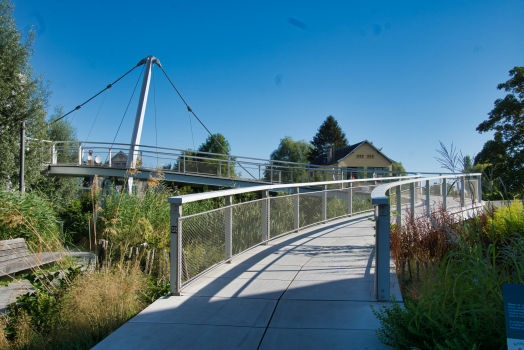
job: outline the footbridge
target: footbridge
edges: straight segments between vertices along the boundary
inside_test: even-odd
[[[52,124],[70,115],[74,117],[83,106],[104,96],[96,115],[89,118],[93,120],[91,128],[92,131],[104,104],[107,91],[138,67],[142,69],[136,84],[113,141],[95,142],[87,140],[83,141],[45,141],[37,147],[45,148],[42,161],[47,173],[53,176],[91,177],[96,176],[126,179],[129,191],[133,190],[133,179],[145,179],[162,176],[164,180],[193,185],[205,185],[221,187],[251,187],[266,184],[287,184],[392,176],[398,172],[379,170],[360,170],[354,169],[349,172],[347,168],[331,167],[249,157],[230,154],[229,150],[211,132],[188,104],[165,71],[157,57],[149,56],[139,61],[137,65],[88,100],[52,122]],[[190,119],[194,119],[204,128],[221,152],[215,153],[194,150],[143,145],[141,139],[151,80],[155,67],[161,70],[187,109]],[[141,77],[142,81],[133,130],[129,143],[115,143]],[[155,126],[156,124],[156,92],[153,88],[153,100],[155,104]]]
[[[171,296],[159,299],[95,347],[95,349],[159,348],[190,349],[316,349],[320,348],[347,349],[390,349],[378,341],[375,331],[381,326],[369,308],[387,306],[392,295],[402,301],[394,265],[389,250],[390,223],[395,219],[401,226],[406,215],[429,215],[432,209],[441,206],[460,214],[471,213],[482,207],[480,174],[461,174],[423,178],[419,175],[399,178],[344,180],[292,185],[294,194],[271,196],[269,192],[290,185],[266,185],[171,197],[171,243],[170,264]],[[225,206],[214,210],[183,216],[183,206],[192,202],[219,197],[225,198]],[[259,192],[261,199],[238,203],[233,202],[235,194]],[[301,192],[306,187],[321,188],[314,192]]]

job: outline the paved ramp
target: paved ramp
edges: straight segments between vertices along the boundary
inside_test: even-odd
[[[257,247],[235,258],[231,264],[224,264],[185,288],[180,297],[166,297],[159,299],[99,344],[95,349],[391,349],[379,342],[375,333],[380,324],[371,311],[370,305],[379,307],[388,304],[374,301],[374,271],[375,243],[373,225],[365,216],[354,218],[342,219],[295,233],[273,241],[268,245]],[[396,275],[392,267],[392,293],[401,301]]]

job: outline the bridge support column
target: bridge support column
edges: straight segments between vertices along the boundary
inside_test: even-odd
[[[397,186],[395,187],[396,195],[396,206],[397,216],[396,220],[397,224],[400,228],[402,220],[402,201],[401,186]]]
[[[478,178],[478,203],[481,204],[482,202],[482,175],[479,175]]]
[[[443,209],[446,210],[447,206],[447,179],[445,178],[443,179],[442,188],[443,205]]]
[[[325,223],[327,219],[327,191],[328,187],[329,186],[325,185],[323,186],[324,190],[322,193],[322,223]]]
[[[378,204],[378,214],[376,218],[376,222],[375,267],[375,296],[378,301],[389,301],[390,293],[390,204]]]
[[[294,212],[294,228],[296,232],[298,232],[300,225],[299,218],[300,220],[300,214],[299,207],[300,203],[299,192],[299,187],[295,187],[294,190],[295,195],[293,198],[294,208],[293,206]]]
[[[347,191],[348,193],[348,215],[351,216],[352,214],[352,204],[353,192],[353,188],[352,190],[353,183],[349,183],[348,186],[349,186]]]
[[[233,209],[231,206],[233,203],[233,196],[225,196],[225,203],[226,207],[225,212],[225,260],[227,263],[231,263],[232,251],[232,239],[233,213]]]
[[[262,242],[266,242],[265,245],[267,245],[267,241],[269,240],[270,236],[270,200],[269,191],[265,190],[266,191],[262,191],[262,198],[266,199],[260,203],[262,203],[262,215],[261,240]]]
[[[426,180],[426,214],[429,218],[430,214],[430,181],[428,180]]]
[[[461,187],[460,192],[461,207],[464,208],[465,206],[465,176],[463,176],[462,178],[461,176],[460,187]]]
[[[410,202],[411,216],[414,220],[415,216],[415,183],[410,183]]]
[[[170,235],[170,291],[171,295],[180,296],[181,280],[181,267],[182,245],[182,205],[172,203],[170,206],[170,228],[171,226]]]

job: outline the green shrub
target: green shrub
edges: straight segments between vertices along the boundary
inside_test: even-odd
[[[505,237],[512,237],[516,235],[522,236],[524,233],[524,207],[521,201],[517,201],[510,203],[512,205],[497,209],[494,213],[492,218],[488,218],[488,224],[486,229],[486,233],[492,241],[501,240]]]

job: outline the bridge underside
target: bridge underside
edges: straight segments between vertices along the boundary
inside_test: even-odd
[[[247,187],[256,186],[269,183],[260,181],[249,181],[241,179],[220,178],[215,176],[208,176],[200,174],[195,174],[187,173],[183,174],[169,171],[162,171],[164,175],[164,180],[174,182],[192,185],[224,187]],[[84,165],[49,165],[47,173],[52,176],[90,177],[98,176],[105,177],[125,178],[130,176],[128,170],[124,168],[121,169],[115,168]],[[135,179],[140,179],[147,180],[151,176],[155,177],[155,170],[139,169],[138,173],[131,175]]]

